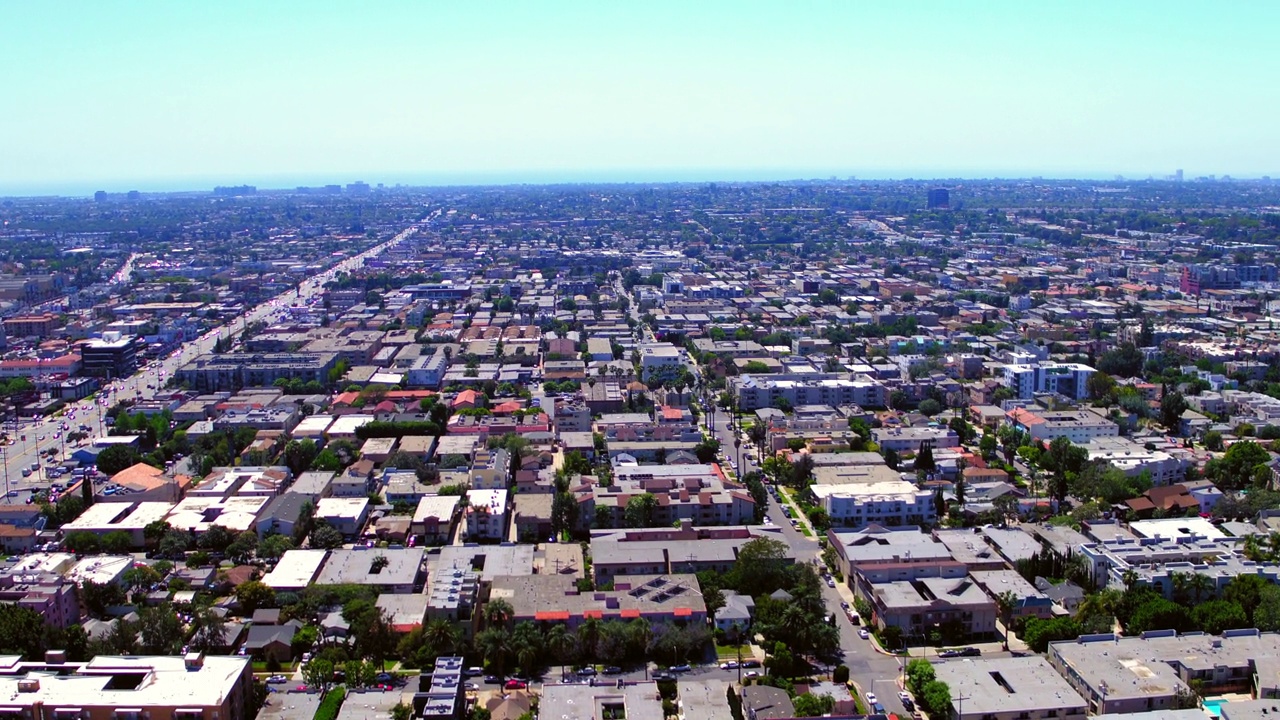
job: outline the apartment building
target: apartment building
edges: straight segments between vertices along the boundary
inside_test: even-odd
[[[831,519],[833,526],[845,528],[861,528],[873,524],[889,526],[912,525],[931,525],[937,520],[932,490],[918,488],[914,483],[898,480],[881,482],[813,485],[810,490]]]
[[[764,376],[750,375],[739,376],[730,380],[729,391],[742,411],[753,411],[785,403],[791,406],[812,405],[882,407],[887,404],[888,391],[885,386],[875,381],[861,377],[853,379],[846,375],[816,374],[787,375],[786,374]]]
[[[1037,362],[1032,364],[1012,364],[1004,366],[1004,382],[1021,399],[1031,399],[1037,394],[1058,394],[1076,400],[1083,400],[1088,397],[1087,380],[1096,371],[1091,367],[1078,363]]]

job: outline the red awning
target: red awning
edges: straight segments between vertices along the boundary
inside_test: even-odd
[[[603,619],[604,614],[602,610],[588,610],[583,613],[583,618],[592,618]]]
[[[626,618],[630,619],[635,618],[639,618],[641,614],[639,610],[633,608],[631,609],[625,609],[621,610],[620,615],[622,618]]]
[[[679,607],[674,609],[674,617],[688,617],[692,616],[693,612],[690,608]]]
[[[540,611],[535,614],[535,621],[568,621],[570,617],[570,613],[567,611]]]

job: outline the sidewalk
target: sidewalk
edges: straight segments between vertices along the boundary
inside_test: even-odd
[[[792,517],[798,521],[797,529],[803,535],[816,539],[821,536],[815,532],[808,519],[800,508],[799,503],[794,500],[791,489],[782,485],[777,485],[781,501],[781,505],[790,507],[792,511]]]

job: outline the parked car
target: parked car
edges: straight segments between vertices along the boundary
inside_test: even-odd
[[[495,675],[486,675],[484,678],[484,682],[488,684],[498,684],[502,682],[501,678]]]
[[[757,668],[761,667],[760,661],[756,660],[746,660],[741,663],[741,668]]]
[[[284,684],[288,682],[288,678],[286,676],[277,674],[278,675],[272,675],[266,679],[266,683],[271,684]]]
[[[603,674],[608,675],[616,675],[622,673],[622,668],[618,666],[608,666],[603,669]]]
[[[579,668],[576,672],[577,675],[583,677],[595,676],[597,673],[596,668],[588,666],[588,667]]]
[[[864,640],[869,639],[869,631],[865,628],[861,628],[858,632],[859,637]]]
[[[528,685],[524,680],[510,679],[504,685],[504,689],[508,690],[527,689]]]
[[[384,673],[378,673],[375,677],[375,681],[379,683],[391,683],[395,681],[395,677],[388,673],[382,672]]]
[[[914,703],[909,693],[903,691],[899,691],[898,696],[905,709],[909,711],[914,710]]]
[[[878,702],[878,698],[874,692],[866,692],[866,698],[868,705],[874,705]]]
[[[754,670],[744,673],[744,677],[750,678],[759,677],[759,672]]]
[[[690,665],[686,664],[682,664],[680,665],[676,665],[669,668],[671,672],[679,673],[688,672],[692,669]]]
[[[720,665],[721,669],[730,670],[739,668],[739,663],[735,661],[728,661]]]

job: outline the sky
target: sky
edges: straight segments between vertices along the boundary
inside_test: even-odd
[[[592,2],[418,2],[44,1],[0,2],[0,194],[87,194],[97,190],[183,190],[244,183],[267,187],[362,181],[391,184],[782,179],[809,177],[1090,177],[1230,174],[1237,177],[1279,176],[1280,54],[1274,48],[1280,2],[1259,2],[921,0]]]

